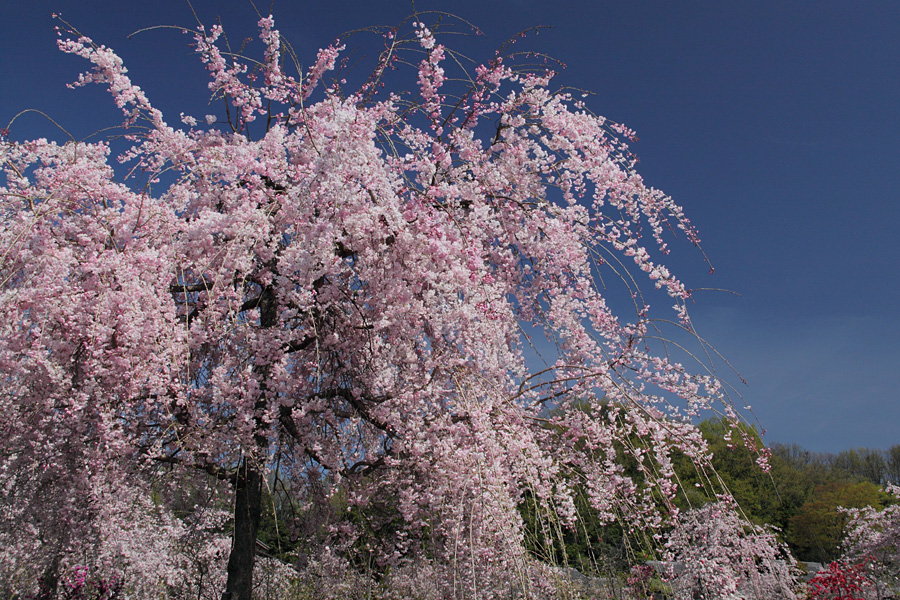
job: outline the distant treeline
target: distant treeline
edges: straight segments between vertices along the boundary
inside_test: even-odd
[[[886,450],[868,448],[864,447],[842,451],[836,454],[812,452],[796,444],[773,443],[770,447],[772,453],[795,468],[802,470],[818,470],[824,473],[829,473],[833,477],[851,480],[868,481],[877,485],[893,484],[900,485],[900,444],[895,445]]]

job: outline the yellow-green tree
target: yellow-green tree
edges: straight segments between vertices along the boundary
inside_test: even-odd
[[[847,515],[839,511],[838,507],[851,508],[862,508],[868,506],[879,508],[884,506],[886,498],[879,488],[870,482],[849,483],[845,482],[831,482],[817,486],[811,497],[790,520],[787,534],[790,542],[800,560],[824,562],[830,562],[839,556],[848,519]]]

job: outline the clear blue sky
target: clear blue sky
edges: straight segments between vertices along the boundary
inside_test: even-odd
[[[479,26],[486,37],[462,42],[477,60],[489,60],[493,49],[518,32],[535,25],[553,26],[522,42],[524,48],[545,51],[568,65],[557,81],[596,92],[589,102],[593,110],[637,130],[641,173],[649,183],[676,197],[696,224],[716,272],[710,276],[701,258],[687,245],[677,248],[671,264],[691,288],[723,288],[739,293],[697,292],[693,315],[698,328],[748,379],[746,387],[731,377],[767,431],[766,441],[796,442],[814,451],[833,451],[860,446],[885,448],[900,441],[900,233],[900,1],[659,1],[494,0],[446,2],[416,0],[417,10],[449,10]],[[182,109],[201,117],[206,88],[202,69],[188,47],[189,37],[168,29],[125,38],[136,29],[159,24],[195,25],[184,0],[32,0],[1,3],[0,17],[0,126],[23,108],[41,109],[79,137],[119,123],[119,115],[103,89],[65,89],[84,67],[83,61],[57,52],[50,13],[59,12],[85,34],[121,53],[134,79],[174,123]],[[412,12],[407,0],[302,2],[281,0],[274,5],[276,24],[307,65],[316,51],[342,32],[372,25],[394,25]],[[249,36],[256,17],[249,2],[194,0],[198,15],[209,25],[219,16],[234,39]],[[34,115],[15,123],[11,137],[60,136]],[[268,2],[256,3],[266,15]]]

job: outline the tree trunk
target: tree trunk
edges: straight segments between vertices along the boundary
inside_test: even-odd
[[[227,581],[222,600],[252,600],[253,574],[256,552],[256,544],[261,515],[263,479],[263,471],[254,461],[252,456],[245,456],[242,460],[235,478],[234,530],[231,550],[227,568]],[[260,393],[255,406],[256,415],[254,440],[260,456],[265,456],[268,443],[264,430],[266,426],[261,417],[265,410],[267,402],[267,384],[269,368],[268,364],[258,364],[253,368],[259,379]],[[270,285],[262,289],[257,306],[260,311],[260,329],[268,329],[277,325],[277,301],[274,288]],[[272,262],[271,267],[275,272],[277,262]]]
[[[235,489],[234,531],[231,551],[227,567],[227,581],[222,600],[252,600],[253,572],[256,550],[256,544],[261,514],[262,483],[262,474],[256,466],[252,465],[249,459],[244,458],[237,474]]]
[[[39,580],[39,585],[38,600],[49,600],[56,598],[58,585],[59,573],[60,554],[58,550],[50,564],[46,567]]]

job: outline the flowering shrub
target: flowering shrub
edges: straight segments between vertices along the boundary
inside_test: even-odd
[[[101,575],[92,575],[88,567],[75,567],[62,579],[58,596],[55,590],[51,590],[47,588],[41,588],[37,593],[24,595],[26,600],[53,600],[58,597],[62,600],[117,600],[122,598],[122,582],[114,577],[107,578]]]
[[[108,579],[101,577],[90,578],[87,566],[73,569],[73,573],[62,581],[62,600],[115,600],[119,598],[122,590],[122,582],[114,577]]]
[[[830,563],[827,571],[818,574],[808,583],[811,600],[870,600],[871,596],[867,592],[871,589],[873,584],[866,574],[866,562],[852,564],[835,561]]]
[[[652,581],[656,571],[650,565],[638,565],[631,568],[631,574],[626,580],[626,590],[634,600],[644,600],[653,598]]]
[[[854,562],[865,566],[865,573],[873,588],[874,595],[880,598],[896,595],[900,590],[900,503],[900,487],[891,484],[886,490],[894,499],[895,503],[881,510],[871,507],[848,509],[844,511],[849,518],[844,541],[844,553],[842,559],[844,563]]]

